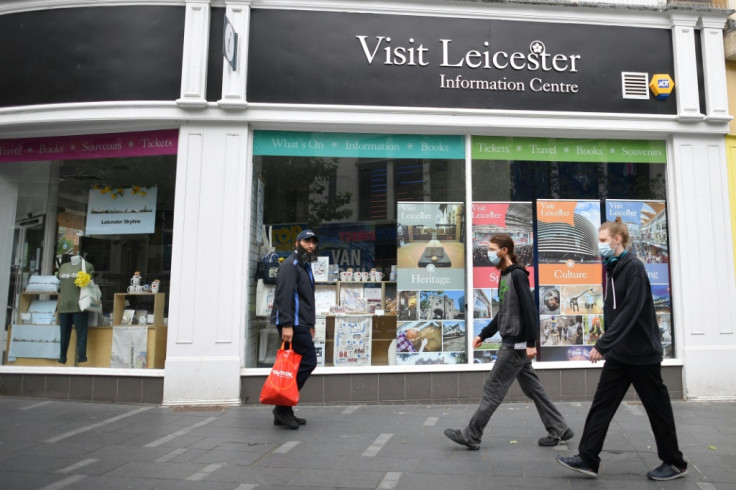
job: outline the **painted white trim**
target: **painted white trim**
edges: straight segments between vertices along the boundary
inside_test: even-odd
[[[161,6],[184,6],[187,0],[150,0],[146,1],[136,0],[0,0],[0,15],[23,12],[32,11],[74,8],[99,7],[135,6],[138,5]]]
[[[223,60],[222,88],[221,99],[217,102],[221,108],[226,109],[241,110],[247,108],[246,95],[250,17],[250,0],[243,0],[233,1],[227,1],[226,15],[238,36],[236,56],[236,70],[232,70],[231,66]]]
[[[706,118],[710,122],[730,121],[733,117],[729,113],[725,60],[723,27],[714,28],[705,20],[701,19],[701,53],[703,64]]]
[[[210,21],[210,0],[186,2],[185,27],[182,60],[181,89],[180,98],[176,101],[179,106],[192,109],[199,109],[207,107],[206,90],[208,64]]]
[[[667,4],[662,0],[637,2],[585,1],[572,3],[568,6],[562,3],[542,5],[530,2],[500,3],[417,0],[413,1],[347,0],[253,0],[252,8],[265,9],[312,10],[334,12],[348,12],[420,16],[505,20],[553,23],[577,23],[599,25],[615,25],[641,27],[670,28],[671,24],[660,13]],[[545,14],[540,15],[542,7]]]
[[[674,134],[728,134],[728,121],[684,124],[674,115],[596,113],[427,108],[349,106],[252,104],[244,111],[224,111],[219,109],[216,103],[209,103],[208,108],[198,111],[188,111],[171,102],[104,102],[93,103],[64,104],[0,109],[0,127],[3,139],[93,133],[136,131],[179,127],[184,121],[205,123],[214,127],[218,125],[249,124],[258,129],[307,130],[354,132],[407,132],[434,134],[457,134],[562,137],[568,137],[573,131],[583,138],[632,138],[663,139]]]
[[[701,120],[705,117],[701,112],[699,94],[699,88],[697,76],[697,63],[694,38],[695,34],[695,28],[698,18],[691,15],[686,15],[680,12],[671,13],[673,25],[672,30],[672,39],[674,58],[674,77],[676,85],[675,96],[677,100],[678,119],[683,122],[695,122]]]
[[[405,374],[428,373],[454,373],[477,372],[489,372],[494,364],[489,363],[477,364],[424,365],[420,366],[412,365],[398,365],[351,367],[317,367],[313,374],[318,375],[375,374]],[[588,361],[556,361],[540,362],[534,361],[533,366],[536,371],[548,370],[591,369],[601,369],[605,362],[593,364]],[[240,376],[247,377],[267,376],[271,368],[242,368]],[[665,359],[662,363],[662,367],[683,367],[683,361],[679,359]]]

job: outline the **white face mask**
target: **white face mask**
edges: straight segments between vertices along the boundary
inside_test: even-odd
[[[603,258],[609,258],[613,256],[614,254],[614,248],[613,250],[608,242],[598,242],[598,246],[599,250],[600,253]]]
[[[487,256],[492,265],[498,265],[501,259],[498,255],[497,251],[493,251],[490,250],[487,252]]]

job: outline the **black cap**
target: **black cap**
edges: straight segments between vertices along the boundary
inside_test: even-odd
[[[310,239],[311,238],[316,239],[314,240],[319,241],[319,239],[312,230],[307,229],[300,232],[297,237],[297,241]]]

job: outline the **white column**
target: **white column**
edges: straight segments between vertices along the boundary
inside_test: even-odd
[[[724,137],[717,136],[676,136],[670,141],[667,173],[669,202],[668,213],[670,230],[672,303],[678,358],[684,359],[684,392],[690,398],[735,397],[736,392],[736,325],[733,321],[733,304],[736,297],[728,189],[727,168]]]
[[[206,86],[210,23],[210,0],[203,1],[187,1],[186,6],[181,87],[181,96],[176,102],[180,107],[195,108],[203,108],[207,106],[206,95]]]
[[[164,404],[240,404],[240,370],[242,362],[247,298],[246,280],[247,238],[246,208],[249,189],[247,182],[247,126],[227,127],[203,123],[198,125],[184,125],[180,131],[176,186],[172,266],[167,347],[164,388]]]
[[[224,109],[243,109],[247,108],[246,96],[247,74],[247,58],[249,34],[250,12],[251,0],[226,0],[226,15],[238,35],[236,71],[232,69],[228,62],[223,61],[222,97],[217,103]]]
[[[697,75],[697,63],[694,38],[695,27],[698,17],[686,12],[675,12],[671,14],[675,75],[675,94],[677,102],[678,119],[682,121],[699,121],[703,119],[699,105],[699,91]]]
[[[709,16],[704,14],[700,19],[702,53],[706,104],[706,121],[714,123],[721,123],[728,122],[733,118],[729,114],[723,34],[723,27],[725,20],[724,15],[715,15]],[[726,126],[725,131],[729,131]]]

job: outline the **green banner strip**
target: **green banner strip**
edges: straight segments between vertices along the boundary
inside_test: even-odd
[[[300,132],[272,131],[254,131],[254,155],[334,157],[436,159],[465,159],[464,137],[460,135],[402,135]]]
[[[666,163],[666,149],[664,141],[635,140],[604,140],[537,138],[474,136],[472,140],[472,159],[559,162],[633,163]]]

